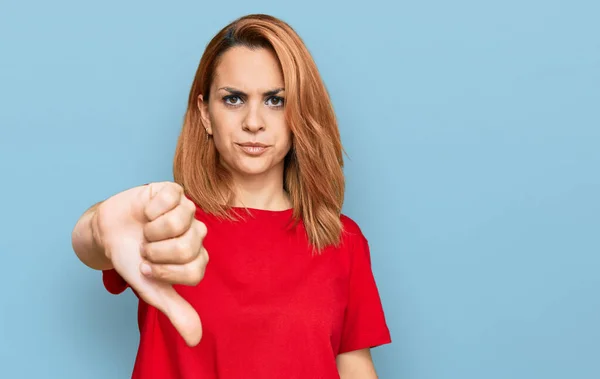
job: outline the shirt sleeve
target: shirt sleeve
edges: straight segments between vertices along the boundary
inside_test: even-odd
[[[372,270],[369,244],[365,237],[359,231],[352,246],[350,267],[349,296],[345,316],[339,353],[343,353],[366,348],[371,348],[386,344],[391,343],[391,337],[376,282]]]
[[[109,293],[117,295],[125,291],[128,287],[128,283],[113,269],[103,270],[102,275],[103,283],[105,288]]]

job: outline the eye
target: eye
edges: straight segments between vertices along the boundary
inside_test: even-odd
[[[274,107],[279,107],[283,106],[284,102],[284,100],[282,97],[276,96],[272,96],[267,100],[267,104]],[[270,105],[269,103],[270,101]]]
[[[226,105],[232,106],[236,106],[241,104],[242,101],[240,97],[236,95],[229,95],[224,97],[223,96],[223,101],[224,101]]]

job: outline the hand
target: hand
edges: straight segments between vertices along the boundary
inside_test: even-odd
[[[97,244],[102,248],[115,269],[146,303],[155,307],[166,315],[190,347],[196,345],[202,337],[202,324],[199,316],[192,306],[179,295],[171,285],[178,284],[194,286],[199,283],[203,277],[208,260],[208,255],[202,244],[206,231],[205,225],[195,219],[196,206],[184,195],[182,187],[175,183],[161,182],[132,188],[115,195],[102,203],[98,208],[92,220],[92,229]]]

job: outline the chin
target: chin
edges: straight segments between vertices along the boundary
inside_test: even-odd
[[[257,157],[237,156],[232,159],[227,159],[222,156],[222,163],[231,171],[241,176],[261,176],[269,173],[273,173],[281,170],[281,175],[283,175],[284,158],[279,159],[273,156],[265,155],[266,156]]]
[[[234,165],[233,168],[235,171],[244,176],[252,176],[261,175],[266,173],[274,169],[274,167],[270,167],[270,165],[265,162],[256,162],[242,163],[240,164]]]
[[[269,168],[257,167],[240,167],[235,171],[238,171],[241,175],[248,176],[256,176],[265,174],[271,170]]]

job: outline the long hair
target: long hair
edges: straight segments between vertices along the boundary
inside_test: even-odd
[[[293,207],[293,218],[303,222],[310,244],[318,250],[339,244],[342,230],[340,216],[344,198],[345,180],[343,173],[343,150],[336,118],[330,98],[312,56],[297,33],[284,21],[268,15],[254,14],[239,18],[220,30],[208,44],[201,59],[192,85],[182,128],[176,147],[173,169],[175,182],[182,185],[188,196],[205,212],[226,217],[233,195],[231,174],[219,162],[219,156],[213,141],[206,134],[198,106],[198,98],[201,93],[207,102],[209,91],[219,59],[225,51],[235,46],[270,49],[275,52],[282,69],[286,93],[285,118],[292,132],[292,147],[285,158],[284,179],[284,188],[290,196]]]

